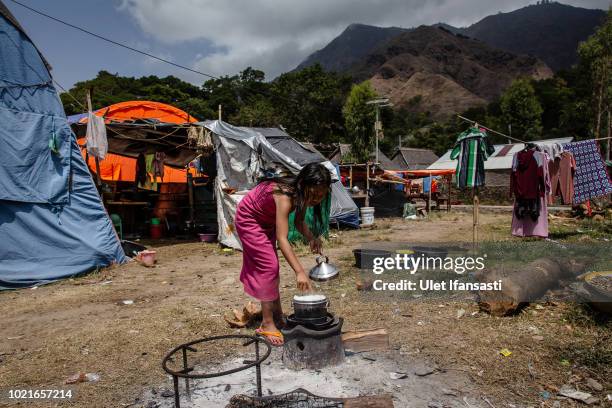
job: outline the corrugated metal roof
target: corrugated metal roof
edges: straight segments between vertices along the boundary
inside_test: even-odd
[[[396,169],[408,170],[419,169],[425,169],[437,160],[438,156],[430,149],[414,148],[399,148],[392,157],[392,160],[396,166]]]
[[[521,150],[526,146],[522,143],[505,145],[495,145],[495,151],[485,162],[485,170],[495,170],[510,169],[512,166],[513,157],[515,153]],[[457,165],[457,160],[451,160],[450,157],[451,150],[449,150],[437,160],[427,168],[436,170],[443,169],[455,169]],[[568,143],[572,141],[572,137],[568,137],[564,138],[550,139],[544,140],[536,141],[532,142],[539,145],[551,145]]]

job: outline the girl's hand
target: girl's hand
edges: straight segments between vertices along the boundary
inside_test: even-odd
[[[306,291],[311,291],[312,289],[311,285],[310,280],[306,274],[306,273],[303,272],[296,275],[297,285],[298,290],[303,292]]]
[[[322,242],[320,238],[316,238],[316,239],[311,240],[309,244],[310,246],[311,252],[317,254],[321,254],[322,248]]]

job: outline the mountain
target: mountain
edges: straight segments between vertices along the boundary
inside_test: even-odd
[[[605,19],[607,14],[603,10],[587,9],[545,1],[541,4],[529,6],[510,12],[489,16],[466,28],[460,29],[460,33],[480,40],[492,46],[519,54],[529,54],[539,58],[555,71],[570,68],[577,60],[577,48],[580,42],[586,40]]]
[[[351,24],[337,37],[322,49],[312,54],[295,69],[299,70],[319,63],[325,70],[341,72],[346,70],[352,65],[357,62],[376,47],[399,34],[408,30],[403,28],[391,27],[384,28],[360,24]]]
[[[586,40],[606,18],[606,13],[602,10],[580,8],[544,0],[541,4],[529,6],[510,12],[489,16],[466,28],[457,28],[444,23],[439,23],[435,25],[455,34],[472,37],[492,46],[518,54],[532,55],[542,60],[555,71],[571,67],[577,60],[576,50],[580,42]],[[299,69],[319,63],[327,70],[345,71],[374,49],[398,35],[411,30],[397,27],[382,28],[360,24],[352,24],[324,48],[312,54],[295,69]]]
[[[369,79],[379,94],[387,96],[397,106],[406,106],[419,111],[430,111],[436,117],[446,116],[455,112],[461,112],[471,107],[482,105],[497,98],[514,79],[524,76],[528,76],[540,79],[551,77],[553,73],[545,63],[532,56],[520,56],[488,46],[482,42],[459,35],[455,35],[446,29],[424,26],[399,34],[372,51],[359,62],[351,66],[347,71],[358,81]]]

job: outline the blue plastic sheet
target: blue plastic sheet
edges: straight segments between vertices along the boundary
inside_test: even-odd
[[[30,40],[4,16],[0,15],[0,118],[0,254],[0,290],[38,285],[77,275],[126,260],[118,238],[93,183],[90,173],[81,155],[74,135],[69,128],[61,103],[42,58]]]

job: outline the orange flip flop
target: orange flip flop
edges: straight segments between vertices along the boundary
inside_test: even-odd
[[[284,339],[282,333],[279,331],[264,331],[261,327],[255,330],[256,335],[262,336],[263,337],[267,339],[272,346],[277,347],[282,347],[284,343]],[[280,338],[283,342],[279,344],[275,344],[270,341],[272,337]]]

